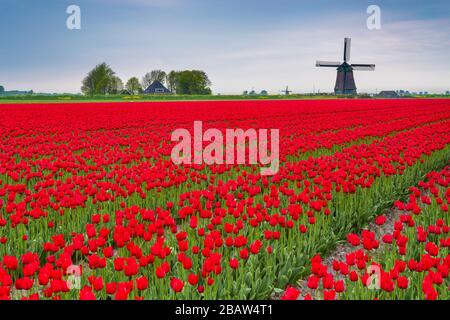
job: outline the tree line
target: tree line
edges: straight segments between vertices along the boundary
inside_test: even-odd
[[[137,77],[131,77],[125,84],[116,74],[108,64],[102,63],[94,67],[82,81],[82,85],[81,90],[84,95],[102,95],[125,94],[140,94],[154,82],[159,81],[169,89],[172,93],[181,94],[195,94],[204,95],[211,94],[211,83],[207,75],[204,71],[198,70],[171,71],[167,73],[161,70],[154,70],[145,74],[140,81]]]

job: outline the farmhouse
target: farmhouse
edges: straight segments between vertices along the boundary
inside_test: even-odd
[[[147,94],[168,94],[172,92],[166,88],[162,83],[158,81],[154,81],[148,88],[144,90],[144,93]]]
[[[378,96],[384,98],[398,98],[400,97],[396,91],[381,91]]]

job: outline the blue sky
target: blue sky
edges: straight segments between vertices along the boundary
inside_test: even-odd
[[[343,37],[352,37],[352,63],[376,63],[376,72],[355,72],[359,92],[371,92],[384,89],[426,90],[432,92],[450,90],[450,0],[344,0],[340,1],[310,0],[130,0],[0,0],[0,28],[3,32],[0,54],[0,84],[8,89],[32,89],[37,92],[79,92],[82,78],[95,65],[105,60],[124,81],[133,76],[141,77],[152,69],[174,70],[187,69],[203,69],[210,75],[214,93],[240,93],[244,90],[266,90],[275,94],[288,85],[296,92],[332,91],[335,79],[335,70],[314,67],[315,60],[339,60],[343,54]],[[366,26],[367,8],[371,3],[381,7],[382,30],[368,30]],[[66,25],[66,8],[73,4],[81,7],[81,30],[67,30]]]

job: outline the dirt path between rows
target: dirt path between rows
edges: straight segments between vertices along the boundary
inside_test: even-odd
[[[372,221],[365,229],[375,233],[375,238],[379,243],[379,247],[370,251],[372,256],[376,256],[378,252],[383,252],[386,246],[391,246],[384,243],[381,239],[384,234],[393,234],[395,221],[399,220],[399,216],[405,212],[395,208],[391,208],[384,212],[386,218],[386,222],[380,226],[375,223],[373,218]],[[356,250],[357,249],[347,242],[343,244],[338,244],[335,249],[330,252],[326,257],[322,257],[322,264],[328,267],[329,274],[332,274],[335,280],[345,280],[346,276],[342,275],[339,271],[334,271],[332,267],[333,260],[343,261],[345,262],[347,254]],[[323,290],[320,286],[318,289],[310,289],[307,285],[307,277],[297,282],[293,287],[297,288],[300,292],[298,300],[303,300],[308,293],[314,300],[322,299],[323,295]],[[283,293],[273,293],[270,299],[273,300],[279,300]],[[361,230],[356,234],[361,235]]]

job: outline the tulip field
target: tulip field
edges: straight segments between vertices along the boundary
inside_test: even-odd
[[[450,99],[337,99],[333,100],[310,100],[87,103],[0,104],[0,299],[95,299],[99,300],[234,299],[450,299],[450,222],[448,209],[450,201]],[[205,128],[279,129],[280,169],[274,176],[261,176],[259,165],[200,164],[176,165],[171,160],[171,132],[180,127],[192,131],[194,121],[202,121]],[[328,265],[325,260],[340,244],[351,248]],[[392,219],[392,228],[384,228]]]

